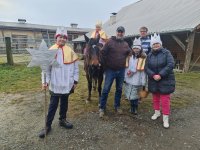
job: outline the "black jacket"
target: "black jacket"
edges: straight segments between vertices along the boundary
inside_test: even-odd
[[[173,71],[174,65],[174,60],[169,50],[162,48],[156,51],[151,51],[147,57],[145,68],[145,70],[148,76],[148,88],[150,92],[154,93],[169,94],[174,92],[175,90],[175,76]],[[153,79],[154,74],[155,75],[159,75],[161,76],[161,80],[157,81]]]

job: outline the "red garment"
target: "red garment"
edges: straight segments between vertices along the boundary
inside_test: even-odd
[[[170,113],[170,94],[164,94],[166,95],[158,93],[154,93],[153,95],[152,93],[153,99],[153,106],[154,110],[160,110],[160,100],[161,102],[162,111],[163,115],[169,115]]]

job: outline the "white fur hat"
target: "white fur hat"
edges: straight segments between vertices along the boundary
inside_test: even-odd
[[[152,48],[153,44],[158,43],[162,45],[162,40],[161,42],[160,35],[155,33],[154,33],[153,37],[151,34],[151,46]]]
[[[133,47],[131,48],[137,48],[141,50],[141,40],[139,38],[135,38],[133,42]]]
[[[66,36],[67,38],[67,29],[64,27],[58,27],[56,31],[55,37],[57,38],[59,35]]]
[[[97,21],[95,25],[96,26],[100,27],[101,29],[102,27],[102,21]]]

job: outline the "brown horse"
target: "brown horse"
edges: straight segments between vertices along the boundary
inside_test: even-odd
[[[88,82],[88,98],[86,102],[90,101],[91,99],[91,95],[92,85],[94,89],[95,92],[96,90],[97,82],[98,84],[98,88],[99,98],[100,100],[102,87],[103,77],[103,72],[104,74],[103,68],[100,62],[100,51],[103,45],[100,42],[99,44],[100,37],[99,37],[95,39],[91,38],[90,40],[85,34],[85,40],[87,44],[86,49],[86,53],[84,61],[84,69],[86,73],[86,77]]]

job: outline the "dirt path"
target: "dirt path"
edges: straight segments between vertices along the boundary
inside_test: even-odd
[[[161,119],[156,121],[151,121],[150,118],[152,111],[142,113],[137,117],[130,116],[128,112],[124,114],[126,115],[118,116],[111,110],[108,111],[108,117],[103,120],[99,119],[97,112],[88,112],[85,109],[85,113],[74,117],[69,116],[75,127],[73,130],[66,130],[58,126],[58,112],[52,126],[53,130],[49,135],[47,145],[45,146],[43,141],[37,137],[37,133],[43,126],[43,94],[39,92],[37,94],[33,93],[9,94],[0,94],[0,150],[41,150],[45,149],[54,150],[66,150],[70,149],[85,150],[132,150],[130,149],[139,150],[170,150],[200,150],[200,103],[199,96],[193,97],[192,104],[180,109],[172,109],[171,126],[169,130],[163,129]]]

